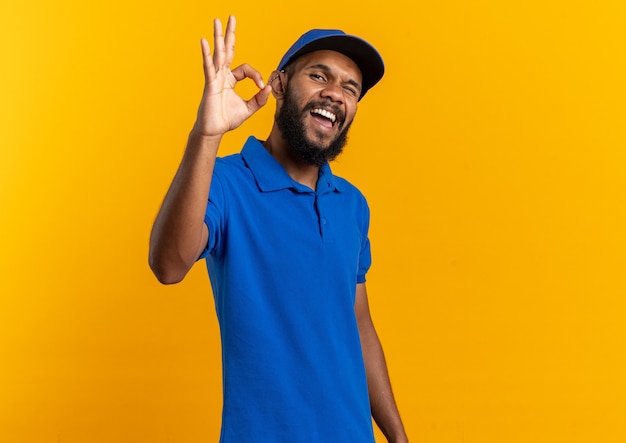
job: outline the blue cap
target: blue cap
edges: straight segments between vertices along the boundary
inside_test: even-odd
[[[384,64],[382,58],[376,49],[363,39],[346,33],[340,30],[320,29],[313,29],[302,35],[288,50],[279,63],[278,70],[282,70],[290,63],[302,55],[319,50],[330,50],[340,52],[354,61],[361,71],[362,77],[362,89],[359,101],[370,88],[374,86],[382,77],[384,73]]]

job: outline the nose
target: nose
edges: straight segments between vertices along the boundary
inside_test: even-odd
[[[334,82],[328,82],[325,86],[321,93],[324,98],[328,98],[332,101],[337,102],[343,102],[344,98],[344,92],[342,86]]]

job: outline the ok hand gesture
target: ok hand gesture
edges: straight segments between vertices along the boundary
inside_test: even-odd
[[[228,20],[225,37],[222,32],[222,22],[218,19],[214,20],[214,53],[211,57],[208,41],[201,39],[205,83],[203,95],[193,130],[199,135],[210,137],[221,137],[225,132],[235,129],[260,108],[265,105],[271,92],[271,87],[264,84],[261,74],[248,64],[242,64],[231,71],[230,67],[234,56],[235,32],[236,22],[232,15]],[[252,79],[260,90],[249,100],[242,99],[234,90],[235,85],[246,78]]]

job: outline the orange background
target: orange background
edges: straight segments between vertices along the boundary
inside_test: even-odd
[[[381,50],[388,66],[385,78],[361,103],[346,153],[335,163],[334,171],[349,178],[365,192],[371,204],[374,263],[368,282],[372,312],[385,348],[398,402],[412,442],[626,442],[626,234],[626,4],[619,0],[502,2],[497,0],[417,2],[407,11],[405,1],[291,4],[242,0],[230,6],[187,0],[173,2],[78,2],[4,2],[0,7],[0,295],[0,443],[117,442],[215,442],[219,434],[221,387],[218,329],[204,265],[198,264],[184,282],[174,287],[159,286],[147,267],[147,248],[150,226],[179,161],[201,96],[202,78],[199,38],[212,36],[212,17],[238,17],[237,63],[249,62],[267,77],[289,45],[308,27],[335,27],[364,36]],[[274,107],[273,102],[224,140],[223,153],[236,152],[249,133],[266,137]]]

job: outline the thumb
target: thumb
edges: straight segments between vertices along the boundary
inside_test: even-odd
[[[268,83],[256,94],[247,102],[248,108],[251,114],[257,111],[266,104],[269,97],[271,93],[271,87]]]

